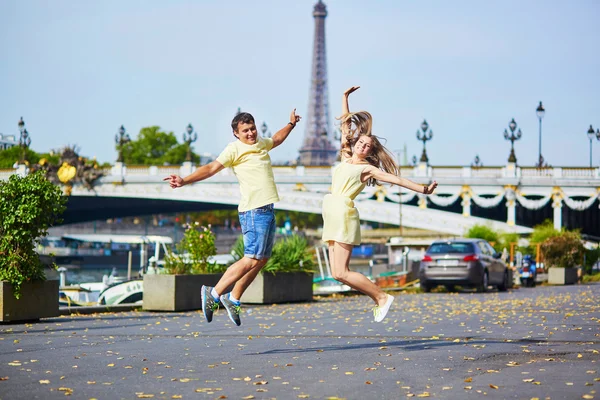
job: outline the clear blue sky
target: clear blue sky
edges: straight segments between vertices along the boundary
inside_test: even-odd
[[[79,145],[81,154],[111,162],[117,159],[113,137],[122,123],[134,138],[143,126],[157,125],[180,136],[190,121],[200,135],[194,151],[217,153],[232,139],[229,124],[238,106],[254,114],[259,124],[265,121],[273,131],[285,124],[293,107],[304,117],[308,106],[313,30],[312,8],[316,0],[288,1],[128,0],[72,1],[0,0],[0,133],[17,134],[17,120],[23,115],[32,138],[32,148],[40,152],[68,145]],[[351,99],[351,110],[366,109],[374,115],[374,133],[386,138],[391,151],[408,145],[408,156],[420,155],[422,146],[414,134],[425,117],[436,135],[427,147],[432,165],[468,165],[478,153],[485,165],[505,165],[511,144],[501,135],[512,117],[523,130],[523,137],[515,146],[520,165],[533,165],[538,159],[538,121],[534,111],[541,99],[547,111],[543,123],[543,155],[554,166],[588,166],[590,145],[585,134],[590,124],[600,129],[600,2],[596,0],[400,1],[329,0],[326,24],[330,108],[332,117],[339,114],[341,93],[351,84],[362,87]],[[304,134],[303,124],[271,156],[276,161],[295,159]],[[594,165],[600,164],[600,142],[594,140]]]

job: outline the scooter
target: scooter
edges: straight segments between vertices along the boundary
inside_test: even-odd
[[[536,266],[535,262],[531,258],[531,257],[526,255],[523,258],[522,264],[518,271],[521,283],[522,286],[527,287],[535,287],[536,283]]]

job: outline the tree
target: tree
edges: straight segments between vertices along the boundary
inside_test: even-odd
[[[0,150],[0,169],[8,169],[13,168],[14,164],[20,160],[21,156],[22,148],[19,146],[14,146],[4,150]],[[39,154],[29,148],[27,148],[24,159],[30,164],[34,164],[38,162],[40,158]]]
[[[160,126],[151,126],[142,128],[136,139],[129,142],[124,145],[123,149],[124,163],[132,165],[159,165],[166,164],[176,165],[184,163],[187,150],[187,145],[178,143],[175,133],[161,131]],[[199,162],[199,155],[192,154],[194,162]]]
[[[533,245],[540,243],[542,243],[547,239],[553,237],[560,236],[561,231],[555,229],[552,221],[547,220],[533,228],[533,231],[530,237],[530,243]]]
[[[476,224],[469,229],[465,235],[465,237],[470,238],[478,238],[483,239],[489,242],[494,245],[498,243],[499,239],[499,234],[489,226]]]

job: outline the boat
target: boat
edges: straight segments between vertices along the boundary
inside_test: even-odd
[[[42,262],[47,265],[54,263],[60,266],[66,266],[72,269],[95,270],[116,267],[124,269],[129,265],[134,266],[139,265],[140,269],[144,268],[147,264],[149,254],[153,254],[157,259],[162,249],[166,254],[167,246],[173,245],[173,239],[167,236],[151,235],[127,235],[105,234],[63,234],[65,235],[42,238],[37,250]]]
[[[143,279],[134,279],[116,283],[108,287],[101,292],[98,299],[98,305],[104,305],[131,304],[141,304],[143,300]]]

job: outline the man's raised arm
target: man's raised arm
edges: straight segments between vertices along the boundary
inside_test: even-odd
[[[208,164],[199,167],[192,173],[184,178],[182,178],[178,175],[172,174],[167,177],[162,180],[164,181],[169,181],[170,186],[174,189],[180,187],[193,183],[207,179],[211,177],[223,169],[225,168],[221,163],[215,160]]]
[[[295,114],[296,109],[294,109],[290,116],[290,122],[286,126],[275,133],[272,138],[273,140],[273,148],[279,146],[287,138],[291,131],[295,128],[296,124],[300,121],[301,117]]]

